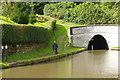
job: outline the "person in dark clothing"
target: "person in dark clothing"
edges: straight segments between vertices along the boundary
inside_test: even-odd
[[[58,46],[55,40],[53,45],[54,53],[55,54],[57,54],[57,50]]]

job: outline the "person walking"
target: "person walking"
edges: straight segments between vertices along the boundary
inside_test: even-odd
[[[55,40],[53,45],[54,53],[55,54],[57,54],[57,50],[58,46]]]

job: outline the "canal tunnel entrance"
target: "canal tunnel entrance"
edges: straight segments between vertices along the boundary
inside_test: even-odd
[[[88,48],[86,49],[91,50],[96,50],[105,49],[109,49],[108,46],[108,45],[105,38],[102,36],[100,35],[96,35],[89,41]]]

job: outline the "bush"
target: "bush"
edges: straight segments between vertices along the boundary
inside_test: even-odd
[[[51,28],[52,32],[53,30],[53,33],[56,27],[56,20],[52,19],[51,19],[47,22],[46,27]]]

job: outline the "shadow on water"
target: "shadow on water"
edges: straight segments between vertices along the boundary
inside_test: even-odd
[[[103,49],[101,50],[87,50],[88,53],[99,54],[106,54],[110,51],[109,50]]]

